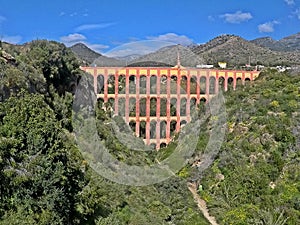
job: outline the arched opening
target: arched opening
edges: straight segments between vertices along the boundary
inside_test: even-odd
[[[190,94],[196,94],[197,92],[197,77],[196,76],[192,76],[190,79]]]
[[[228,79],[228,90],[233,88],[233,79],[234,78],[230,77]]]
[[[131,121],[130,120],[129,125],[131,129],[134,133],[135,135],[136,129],[136,122],[135,121]]]
[[[164,120],[160,122],[160,138],[162,139],[166,138],[166,124],[167,126],[166,120],[165,122]]]
[[[125,74],[124,76],[123,74],[119,76],[118,79],[118,93],[123,94],[125,94],[126,89],[125,85],[126,83],[126,79]]]
[[[225,89],[225,78],[223,77],[219,77],[219,86],[220,90],[224,91]]]
[[[152,97],[150,100],[150,116],[156,116],[157,100],[155,97]]]
[[[104,82],[104,76],[102,75],[98,75],[97,78],[97,90],[98,94],[103,94],[104,92],[104,84],[103,86]]]
[[[152,75],[150,78],[150,94],[156,94],[157,92],[157,87],[156,89],[157,85],[157,76]]]
[[[163,94],[167,94],[167,77],[168,76],[165,75],[161,76],[160,81],[160,93]]]
[[[160,149],[165,148],[166,148],[167,144],[163,142],[160,144]]]
[[[250,78],[246,78],[245,81],[245,85],[251,84],[249,83],[251,82]]]
[[[190,110],[191,114],[195,109],[197,104],[197,99],[194,97],[193,96],[190,100]]]
[[[126,98],[122,97],[118,99],[118,112],[119,116],[123,116],[124,118],[125,114],[125,99]]]
[[[181,76],[180,83],[180,93],[182,94],[186,94],[187,92],[187,77],[185,76]]]
[[[186,98],[182,98],[180,104],[180,115],[182,116],[186,116],[186,107],[187,99]]]
[[[130,98],[129,103],[129,116],[131,117],[135,117],[136,115],[136,99],[134,98]]]
[[[146,116],[146,98],[142,98],[139,100],[140,112],[140,116]]]
[[[146,139],[146,122],[145,121],[141,121],[140,124],[140,135],[139,135],[142,139]]]
[[[176,131],[177,121],[175,120],[171,120],[170,125],[170,135],[173,136],[174,135]]]
[[[215,77],[210,77],[209,80],[209,94],[215,94],[215,85],[216,81]]]
[[[108,100],[108,104],[110,108],[111,106],[111,110],[114,111],[115,105],[115,99],[113,98],[109,98]]]
[[[236,85],[237,87],[241,87],[242,85],[242,79],[240,77],[236,79]]]
[[[182,127],[186,125],[187,123],[187,121],[186,120],[182,120],[181,122],[180,120],[180,126]]]
[[[166,116],[167,114],[166,110],[167,108],[167,99],[165,98],[161,98],[160,101],[160,116]]]
[[[205,97],[203,97],[200,99],[200,103],[203,103],[201,104],[206,103],[206,101],[207,101]]]
[[[102,108],[104,103],[104,99],[102,98],[98,98],[97,100],[97,104],[99,108]]]
[[[176,106],[177,104],[177,99],[175,98],[171,98],[170,105],[170,112],[171,116],[176,116],[177,114]]]
[[[170,90],[171,88],[170,93],[172,94],[176,94],[177,92],[177,76],[173,75],[171,76],[170,85]]]
[[[144,75],[140,77],[140,94],[146,94],[146,81],[147,83],[146,75],[145,77]]]
[[[150,125],[150,139],[155,139],[156,137],[156,126],[157,122],[155,120],[151,120]]]
[[[155,143],[151,143],[150,145],[150,149],[154,149],[152,150],[156,149],[156,144]]]
[[[129,93],[131,94],[135,94],[136,92],[136,79],[135,75],[130,75],[129,80]]]
[[[200,94],[206,94],[206,77],[202,76],[200,78]]]
[[[108,94],[114,94],[115,92],[115,76],[113,75],[109,75],[108,78],[107,82],[108,88]]]

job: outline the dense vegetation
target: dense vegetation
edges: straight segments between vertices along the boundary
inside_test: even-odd
[[[189,162],[177,175],[161,183],[142,187],[129,186],[117,184],[99,176],[91,169],[79,150],[73,134],[74,125],[71,118],[74,87],[80,78],[87,75],[80,71],[79,63],[71,51],[59,43],[38,40],[21,46],[3,44],[0,53],[0,217],[0,224],[86,224],[91,225],[132,224],[208,224],[199,211],[187,187],[187,180],[195,180],[203,186],[199,193],[202,198],[206,200],[211,214],[215,216],[219,224],[300,224],[300,172],[299,168],[300,126],[299,102],[300,94],[300,77],[269,70],[265,71],[251,86],[240,87],[234,92],[230,91],[225,94],[227,111],[226,138],[219,153],[210,168],[201,173],[193,161],[202,159],[211,129],[211,120],[215,119],[204,106],[200,105],[197,116],[202,116],[206,113],[208,118],[201,131],[196,150]],[[97,129],[103,143],[118,160],[134,165],[149,165],[165,159],[174,151],[177,141],[158,152],[142,152],[132,151],[116,138],[110,123],[112,119],[99,107],[97,111]]]
[[[58,43],[38,40],[21,46],[14,46],[3,43],[0,58],[1,73],[0,88],[1,101],[0,108],[0,224],[125,224],[192,224],[208,224],[195,205],[192,197],[187,190],[185,181],[178,176],[159,184],[143,187],[134,187],[116,184],[98,176],[88,165],[82,156],[75,142],[73,133],[73,125],[71,121],[74,85],[81,76],[86,76],[79,68],[79,63],[70,50]],[[123,146],[114,136],[106,120],[111,120],[100,108],[98,112],[98,126],[99,134],[105,142],[107,146],[118,159],[132,164],[151,163],[155,158],[155,152],[140,155]]]
[[[202,196],[207,202],[212,213],[221,224],[299,224],[300,220],[300,144],[300,104],[300,77],[274,71],[267,71],[262,73],[252,86],[238,89],[237,91],[226,94],[226,104],[228,115],[227,122],[228,126],[227,139],[223,144],[221,151],[210,170],[207,170],[201,182],[203,186]]]

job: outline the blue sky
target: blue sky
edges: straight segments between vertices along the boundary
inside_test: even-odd
[[[141,46],[140,51],[146,52],[170,42],[188,45],[192,43],[204,43],[221,34],[235,34],[249,40],[259,37],[270,36],[277,40],[283,37],[300,32],[300,0],[188,0],[122,0],[59,0],[44,1],[40,0],[0,0],[0,36],[2,40],[19,44],[37,39],[46,39],[60,41],[69,46],[78,42],[83,42],[95,50],[102,53],[109,52],[117,47],[125,53],[126,47]]]

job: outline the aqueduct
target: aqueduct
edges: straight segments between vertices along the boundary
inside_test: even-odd
[[[178,66],[174,67],[81,67],[82,70],[93,75],[94,81],[94,89],[98,99],[102,99],[104,103],[110,102],[113,107],[115,115],[119,115],[123,117],[126,123],[132,127],[137,137],[142,137],[146,145],[153,145],[157,150],[170,142],[174,132],[178,132],[183,124],[190,122],[191,118],[191,109],[202,101],[207,101],[213,96],[218,93],[221,87],[225,92],[229,89],[235,90],[238,84],[244,85],[248,81],[252,81],[259,75],[259,71],[225,70],[189,68]],[[103,87],[98,88],[99,81],[104,84]]]

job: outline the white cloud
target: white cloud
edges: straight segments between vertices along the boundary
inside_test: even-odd
[[[258,28],[259,32],[264,33],[269,33],[274,32],[274,25],[279,24],[279,22],[277,21],[270,21],[272,22],[268,22],[258,25]]]
[[[247,21],[253,18],[251,14],[252,13],[243,13],[242,11],[238,11],[234,13],[228,13],[221,15],[220,14],[220,18],[224,18],[226,22],[231,23],[235,23],[237,24],[242,22]]]
[[[22,37],[18,35],[14,36],[7,36],[3,35],[5,36],[1,37],[1,39],[3,42],[7,42],[13,44],[17,44],[21,42],[22,38]]]
[[[297,16],[296,17],[300,20],[300,8],[298,8],[298,10],[297,8],[293,14]]]
[[[171,42],[175,44],[188,45],[190,45],[194,43],[193,40],[188,37],[184,35],[178,35],[174,33],[169,33],[165,34],[157,36],[150,36],[146,38],[149,40],[160,41],[167,42]]]
[[[283,0],[287,3],[286,4],[290,5],[294,5],[295,3],[295,1],[293,0]]]
[[[66,44],[70,44],[86,40],[86,37],[84,35],[77,33],[73,33],[75,34],[70,34],[67,36],[63,36],[59,39]]]
[[[97,24],[85,24],[80,26],[76,28],[75,29],[76,33],[77,32],[85,30],[98,29],[106,28],[116,24],[117,23],[101,23]]]

